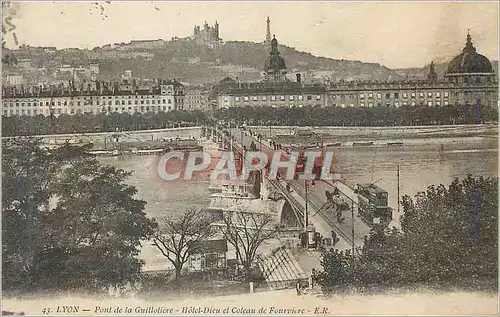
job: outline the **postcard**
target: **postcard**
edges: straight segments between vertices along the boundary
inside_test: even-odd
[[[498,315],[498,114],[499,6],[497,1],[470,2],[224,1],[55,1],[49,2],[3,1],[1,122],[2,144],[2,315],[65,316],[185,316]]]

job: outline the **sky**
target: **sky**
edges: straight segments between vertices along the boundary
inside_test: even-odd
[[[31,2],[24,1],[15,3],[4,9],[4,25],[6,16],[12,16],[11,22],[15,27],[5,38],[8,48],[16,48],[13,32],[19,45],[91,48],[107,44],[146,39],[170,39],[175,36],[186,37],[191,35],[194,25],[203,25],[205,20],[211,25],[217,20],[220,26],[220,37],[226,41],[246,41],[261,42],[265,39],[267,15],[271,20],[271,31],[280,43],[314,55],[340,59],[379,63],[391,68],[422,67],[431,61],[456,56],[464,46],[468,28],[477,51],[494,61],[498,59],[498,5],[497,1],[485,2],[418,2],[412,1],[390,2],[324,2],[272,1],[238,2],[180,1],[174,2],[144,1],[72,2],[63,1]]]

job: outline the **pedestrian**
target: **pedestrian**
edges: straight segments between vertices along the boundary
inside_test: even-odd
[[[301,294],[301,290],[300,281],[297,281],[296,286],[296,291],[298,296],[302,295]]]

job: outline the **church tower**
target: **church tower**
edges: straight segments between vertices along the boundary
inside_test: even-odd
[[[433,83],[437,82],[437,77],[438,79],[437,72],[436,74],[435,69],[433,61],[432,61],[430,65],[430,69],[427,78],[429,82]]]
[[[267,17],[267,25],[266,38],[265,42],[268,43],[272,42],[271,41],[271,37],[270,24],[270,19],[271,18]]]
[[[280,55],[278,48],[278,42],[274,36],[271,42],[271,50],[270,55],[267,59],[264,66],[264,70],[265,76],[264,81],[269,82],[282,82],[286,81],[286,69],[285,60]]]

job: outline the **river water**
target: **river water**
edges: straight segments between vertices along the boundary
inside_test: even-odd
[[[352,183],[375,183],[389,192],[389,205],[397,209],[397,166],[400,165],[400,194],[414,195],[432,185],[444,184],[448,186],[455,177],[464,177],[468,175],[498,176],[498,137],[494,135],[480,135],[482,136],[420,138],[397,139],[403,142],[403,146],[390,146],[383,144],[376,146],[344,146],[332,149],[335,155],[337,172],[342,173],[344,177]],[[157,218],[182,212],[189,207],[205,207],[209,202],[208,181],[195,181],[170,183],[159,178],[156,171],[158,156],[125,156],[123,157],[100,158],[102,162],[134,173],[128,182],[139,189],[137,197],[147,202],[146,211],[149,216]],[[145,271],[165,268],[165,260],[152,246],[146,246],[141,255],[146,261]]]

